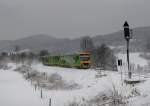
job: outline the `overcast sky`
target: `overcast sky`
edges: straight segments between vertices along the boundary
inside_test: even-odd
[[[0,0],[0,40],[7,39],[15,39],[33,35],[38,34],[47,34],[59,38],[73,38],[88,35],[93,36],[101,34],[106,34],[111,33],[117,31],[121,29],[124,22],[126,20],[128,21],[131,27],[150,26],[150,0]]]

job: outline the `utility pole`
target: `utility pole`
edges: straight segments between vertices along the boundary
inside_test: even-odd
[[[127,56],[128,70],[128,76],[130,80],[132,77],[132,73],[130,67],[129,54],[129,42],[131,38],[131,32],[130,31],[132,30],[129,29],[129,25],[127,21],[126,21],[123,26],[124,28],[124,37],[127,42]]]
[[[129,78],[131,78],[131,71],[130,67],[129,54],[129,40],[127,40],[127,58],[128,68]]]

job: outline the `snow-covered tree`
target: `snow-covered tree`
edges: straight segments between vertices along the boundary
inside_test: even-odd
[[[105,70],[112,70],[116,71],[117,69],[117,65],[115,57],[113,52],[109,47],[104,44],[100,45],[102,46],[96,48],[93,52],[94,52],[93,55],[94,60],[93,61],[93,66],[96,67],[100,67],[104,69]]]

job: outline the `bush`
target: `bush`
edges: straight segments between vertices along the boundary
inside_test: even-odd
[[[73,101],[64,106],[91,106],[90,104],[87,104],[87,103],[81,103],[81,102],[78,102],[74,100],[74,101]],[[92,106],[93,106],[93,105]]]
[[[48,77],[48,81],[51,83],[57,82],[62,80],[62,78],[59,74],[55,73],[53,74],[52,75]]]
[[[95,68],[96,67],[100,67],[105,70],[110,70],[117,71],[117,66],[116,59],[114,55],[112,50],[104,44],[100,45],[102,46],[96,48],[92,53],[93,57],[93,61],[92,64],[93,62],[92,66]]]
[[[27,72],[25,76],[32,79],[38,76],[39,73],[36,71],[30,71],[32,72]]]
[[[49,76],[44,72],[44,73],[39,72],[35,70],[34,70],[30,67],[22,65],[22,66],[19,67],[14,70],[14,71],[18,71],[18,72],[22,73],[27,80],[31,80],[32,83],[33,81],[35,85],[39,85],[38,86],[43,88],[52,90],[53,89],[61,89],[65,90],[68,89],[66,90],[78,89],[80,88],[78,84],[74,83],[68,84],[70,83],[66,83],[63,79],[62,76],[56,73],[54,73]]]

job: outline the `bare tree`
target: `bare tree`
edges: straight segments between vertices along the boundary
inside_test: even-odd
[[[17,63],[19,62],[19,56],[18,51],[19,53],[20,48],[17,44],[14,48],[15,56],[16,65],[17,67]]]
[[[30,52],[27,57],[29,67],[30,66],[31,66],[35,57],[35,54],[32,52]]]
[[[117,65],[115,57],[112,51],[109,47],[104,44],[103,44],[99,47],[98,47],[95,49],[93,55],[94,53],[93,58],[94,56],[93,65],[95,67],[100,67],[104,69],[104,70],[108,69],[109,70],[115,70],[116,72],[117,68]]]
[[[49,54],[48,50],[41,50],[39,55],[41,56],[39,57],[44,56]]]
[[[25,58],[26,60],[27,54],[24,52],[23,52],[19,54],[18,55],[19,60],[23,63],[21,64],[24,64]]]
[[[4,57],[8,56],[8,53],[7,52],[3,52],[2,51],[1,56]]]
[[[15,52],[17,53],[20,49],[20,48],[17,44],[14,49]]]
[[[150,38],[147,38],[146,42],[146,46],[144,47],[146,47],[146,51],[149,52],[150,52],[150,41],[149,40]]]

